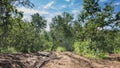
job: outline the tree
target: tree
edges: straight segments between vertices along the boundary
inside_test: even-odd
[[[46,27],[46,23],[47,21],[41,16],[37,13],[33,15],[32,16],[32,20],[31,24],[35,27],[35,30],[41,31],[40,30],[45,28]]]
[[[0,0],[0,40],[1,46],[0,44],[1,48],[6,48],[6,50],[8,46],[12,46],[10,44],[10,39],[9,35],[10,37],[9,33],[12,31],[10,30],[14,28],[14,24],[15,25],[18,23],[20,27],[22,16],[23,18],[22,12],[17,11],[16,7],[19,6],[33,7],[33,4],[28,0],[20,0],[22,1],[18,0]]]
[[[59,15],[55,17],[52,19],[51,28],[51,34],[53,41],[53,45],[51,50],[56,49],[54,48],[58,46],[56,45],[60,46],[65,47],[66,50],[70,50],[71,52],[72,48],[72,35],[73,37],[72,30],[72,22],[73,18],[72,15],[71,15],[68,13],[65,12],[61,15]]]
[[[81,39],[84,43],[85,39],[87,42],[89,39],[89,49],[93,51],[97,54],[99,53],[97,52],[109,52],[109,53],[113,52],[114,46],[115,45],[109,44],[107,44],[112,42],[109,41],[108,43],[108,40],[115,40],[111,38],[110,37],[114,37],[115,37],[115,33],[113,32],[116,32],[116,30],[113,30],[115,19],[114,14],[117,14],[114,12],[114,8],[113,1],[109,2],[110,3],[105,3],[105,5],[101,7],[100,8],[99,1],[100,0],[83,0],[83,9],[79,15],[75,25],[74,26],[74,27],[78,27],[79,25],[79,31],[77,28],[73,28],[78,31],[75,31],[75,33],[78,39]],[[110,27],[110,29],[105,29],[109,27]],[[109,35],[111,32],[112,33],[114,34]],[[108,37],[107,35],[108,35],[110,36]]]
[[[23,1],[15,0],[1,0],[0,3],[0,11],[1,9],[0,14],[0,24],[1,30],[2,30],[4,31],[0,34],[0,38],[1,37],[5,36],[8,30],[12,27],[12,23],[11,20],[14,20],[12,19],[13,15],[18,16],[18,14],[22,16],[22,13],[18,11],[17,12],[16,6],[24,6],[33,7],[33,6],[32,2],[31,4],[29,0],[21,0]]]
[[[41,34],[44,28],[46,27],[46,22],[48,22],[41,16],[37,13],[31,16],[32,17],[32,21],[31,21],[32,27],[33,27],[33,31],[34,31],[34,37],[33,40],[36,40],[32,43],[32,45],[31,45],[31,50],[32,52],[35,52],[39,50],[40,44],[41,44],[41,46],[43,46],[42,42],[41,42],[41,39],[40,39],[41,37],[40,38]],[[40,41],[41,43],[39,43]],[[38,47],[36,48],[36,47]],[[38,44],[37,44],[38,43]],[[38,49],[38,50],[37,49]]]

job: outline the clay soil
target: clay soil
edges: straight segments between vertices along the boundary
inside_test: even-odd
[[[0,68],[120,68],[120,54],[112,54],[107,57],[104,59],[89,59],[82,56],[80,56],[70,52],[53,52],[52,54],[47,52],[39,52],[37,53],[30,53],[24,54],[26,53],[9,54],[0,54]]]

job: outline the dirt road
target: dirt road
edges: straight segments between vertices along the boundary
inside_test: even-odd
[[[49,53],[45,52],[39,52],[41,53],[36,53],[24,54],[20,53],[22,54],[0,54],[0,68],[120,68],[120,55],[118,54],[110,55],[108,58],[100,60],[99,58],[99,60],[93,59],[92,60],[81,56],[75,54],[70,52],[54,52],[53,54],[49,55]]]

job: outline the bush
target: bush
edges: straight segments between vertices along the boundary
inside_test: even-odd
[[[16,49],[12,47],[9,47],[5,48],[0,48],[1,53],[16,53],[18,51],[14,50]]]
[[[76,43],[75,41],[73,46],[74,48],[74,52],[78,54],[82,55],[86,57],[91,58],[99,57],[100,58],[105,57],[105,53],[104,52],[99,50],[100,49],[96,49],[96,52],[94,49],[90,49],[89,42],[90,41],[82,41],[80,42],[76,41]],[[95,43],[93,43],[93,46],[95,46]]]
[[[61,52],[65,51],[66,49],[64,47],[58,46],[60,47],[57,47],[56,51]]]

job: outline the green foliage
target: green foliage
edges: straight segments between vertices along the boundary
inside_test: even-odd
[[[60,46],[56,48],[56,51],[61,52],[65,51],[67,50],[63,47]]]
[[[78,52],[78,53],[82,53],[85,54],[85,52],[88,56],[90,54],[100,56],[104,55],[106,53],[112,53],[114,52],[114,48],[119,48],[118,43],[117,45],[115,40],[117,37],[115,37],[119,35],[116,34],[119,32],[119,28],[118,31],[115,29],[114,30],[114,26],[117,27],[112,23],[116,22],[114,15],[115,14],[119,14],[114,12],[114,6],[112,1],[108,3],[107,3],[102,7],[99,6],[99,0],[83,0],[83,9],[79,15],[78,14],[78,19],[76,21],[74,25],[75,35],[75,39],[78,40],[79,40],[80,44],[79,43],[73,44],[76,46],[73,48],[78,48],[74,50]],[[106,29],[105,27],[109,27],[111,29]],[[87,46],[86,44],[85,42],[87,42]],[[117,17],[119,17],[118,15]],[[120,38],[119,36],[118,39],[119,38]],[[112,24],[114,25],[111,25]],[[87,49],[84,49],[85,48]]]
[[[0,53],[17,53],[16,49],[12,47],[9,47],[5,48],[0,48]]]
[[[80,54],[83,55],[89,51],[87,51],[89,47],[89,42],[85,41],[86,42],[74,42],[74,46],[73,44],[74,50],[75,52]]]
[[[90,49],[89,45],[89,41],[82,41],[80,42],[76,41],[73,46],[74,46],[74,52],[78,54],[82,55],[89,58],[93,58],[97,57],[101,58],[105,57],[105,53],[101,51],[98,50],[97,52],[93,50]]]
[[[74,40],[73,37],[72,26],[71,26],[73,18],[72,15],[71,15],[68,13],[65,12],[61,15],[59,15],[57,16],[52,19],[53,21],[53,23],[51,23],[51,34],[53,41],[52,40],[53,44],[53,47],[51,48],[55,49],[60,46],[65,47],[66,50],[71,51],[73,50],[72,45]]]
[[[88,57],[92,57],[95,56],[94,51],[89,48],[89,41],[83,41],[81,42],[75,42],[74,45],[74,51],[78,54]]]
[[[32,20],[31,24],[37,29],[37,28],[40,29],[38,28],[42,29],[45,28],[46,24],[46,20],[41,16],[37,13],[33,15],[32,16]]]
[[[12,24],[13,26],[12,21],[13,21],[15,20],[11,17],[15,16],[13,17],[15,18],[19,16],[21,16],[22,18],[23,14],[21,12],[17,11],[16,7],[18,6],[24,6],[33,7],[33,4],[28,0],[21,0],[23,1],[15,0],[1,0],[0,3],[0,11],[1,9],[0,14],[0,29],[3,31],[0,33],[0,37],[2,37],[6,36],[6,33],[13,27]],[[15,22],[18,23],[20,22]],[[15,5],[16,3],[16,6]]]
[[[47,24],[47,21],[41,16],[37,13],[31,15],[31,19],[32,18],[30,22],[24,21],[22,20],[23,16],[23,14],[22,12],[18,12],[16,8],[18,6],[33,7],[33,3],[32,5],[29,0],[21,0],[23,1],[15,0],[3,0],[1,1],[0,2],[0,47],[0,51],[1,53],[8,52],[6,53],[17,52],[23,52],[27,53],[29,52],[46,51],[61,51],[59,52],[66,51],[73,51],[78,54],[88,57],[93,57],[93,58],[97,56],[102,58],[106,56],[105,54],[108,53],[120,53],[120,42],[119,44],[120,38],[120,10],[119,12],[115,12],[114,6],[112,1],[107,3],[106,3],[102,6],[99,5],[99,0],[83,0],[83,8],[77,18],[74,18],[73,15],[66,12],[64,12],[60,15],[55,16],[50,24],[50,31],[46,31],[45,29]],[[15,5],[16,3],[16,7]]]

